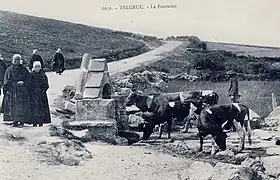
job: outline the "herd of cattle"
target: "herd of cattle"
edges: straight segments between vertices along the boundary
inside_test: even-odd
[[[244,150],[245,138],[244,126],[248,136],[249,144],[251,144],[251,130],[249,118],[249,109],[244,105],[237,103],[222,105],[218,105],[219,97],[217,93],[209,90],[205,90],[203,91],[190,91],[174,93],[165,93],[153,95],[145,94],[141,92],[131,92],[126,99],[126,106],[136,105],[143,113],[142,117],[145,121],[139,127],[143,134],[142,140],[146,140],[149,139],[154,130],[155,126],[159,126],[159,134],[158,138],[161,138],[164,124],[167,123],[168,129],[168,138],[171,138],[170,133],[173,119],[176,118],[180,121],[185,122],[184,132],[187,132],[192,118],[195,118],[198,131],[198,135],[200,139],[200,151],[202,151],[203,143],[203,138],[210,134],[212,137],[212,149],[211,153],[215,154],[215,142],[221,150],[226,150],[226,142],[227,134],[225,134],[235,127],[240,138],[239,151]],[[249,120],[244,120],[247,114]]]

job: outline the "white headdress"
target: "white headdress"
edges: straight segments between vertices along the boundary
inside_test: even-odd
[[[12,62],[13,64],[16,59],[22,60],[21,59],[21,55],[19,54],[15,54],[14,53]]]
[[[19,54],[14,54],[13,56],[13,60],[17,59],[21,59],[21,55]]]
[[[36,67],[34,66],[39,65],[41,68],[41,62],[39,61],[34,61],[33,63],[33,67]]]
[[[61,49],[59,47],[56,52],[59,53],[61,52]]]

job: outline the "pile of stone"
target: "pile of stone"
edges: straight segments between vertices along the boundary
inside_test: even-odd
[[[71,86],[67,85],[67,87],[66,85],[62,91],[62,97],[67,100],[70,101],[75,95],[76,91],[76,87],[75,86]]]
[[[239,180],[264,179],[262,180],[277,179],[271,177],[265,173],[265,169],[263,165],[263,162],[258,158],[254,159],[248,158],[241,163],[241,165],[236,165],[224,163],[218,163],[214,166],[206,162],[202,162],[198,161],[193,162],[190,167],[180,174],[181,177],[185,177],[185,179],[192,180],[204,179],[215,180]]]
[[[280,125],[280,107],[278,107],[268,115],[266,119],[265,117],[265,125],[269,127],[279,127]]]
[[[166,82],[173,80],[186,80],[192,82],[198,79],[198,78],[199,77],[186,74],[187,73],[175,75],[171,75],[167,73],[155,71],[151,71],[145,70],[146,71],[133,73],[130,74],[120,78],[121,77],[116,78],[113,80],[115,89],[124,88],[129,88],[141,86],[144,90],[145,89],[151,88],[159,91],[165,91],[167,86]]]
[[[82,143],[82,142],[75,140],[57,140],[53,142],[51,142],[43,141],[38,144],[39,148],[40,149],[36,151],[40,154],[39,155],[43,157],[42,161],[52,165],[58,165],[63,164],[69,166],[75,166],[80,165],[81,161],[92,159],[92,155],[91,154]]]

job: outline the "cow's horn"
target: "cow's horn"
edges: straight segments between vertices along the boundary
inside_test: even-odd
[[[231,131],[232,130],[223,130],[224,133],[227,133]]]
[[[226,122],[222,124],[222,130],[226,124],[227,124],[228,120]]]

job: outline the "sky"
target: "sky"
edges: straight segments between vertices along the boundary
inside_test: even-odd
[[[202,40],[243,44],[259,45],[280,47],[280,13],[279,9],[280,5],[280,0],[0,0],[0,10],[11,11],[31,15],[50,18],[100,27],[104,27],[110,29],[121,30],[162,37],[174,35],[196,35]],[[171,4],[176,5],[176,8],[170,9],[155,9],[133,10],[119,10],[105,11],[101,8],[105,6],[118,7],[121,5],[132,5],[135,4],[141,4],[145,7],[160,4]]]

